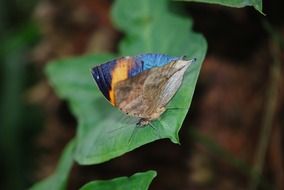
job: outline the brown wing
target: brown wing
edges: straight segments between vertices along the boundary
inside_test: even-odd
[[[118,82],[114,88],[116,100],[116,106],[126,113],[130,115],[151,120],[158,118],[165,110],[165,106],[174,95],[179,87],[181,83],[185,70],[189,66],[190,62],[186,61],[174,61],[162,67],[157,67],[143,72],[134,77]]]
[[[127,114],[137,117],[141,117],[141,113],[144,113],[148,106],[148,105],[144,103],[143,98],[143,86],[145,81],[148,76],[148,74],[149,70],[141,73],[136,76],[119,82],[115,85],[114,90],[115,92],[116,106],[120,109]]]
[[[143,72],[134,77],[118,82],[115,86],[115,95],[116,105],[120,109],[127,114],[138,117],[143,118],[147,118],[151,119],[152,117],[151,115],[156,112],[158,104],[157,101],[159,100],[160,94],[166,83],[167,79],[167,74],[163,72],[171,66],[166,67],[157,67]]]
[[[144,115],[147,115],[151,120],[157,118],[165,111],[164,106],[166,106],[161,104],[161,99],[163,99],[165,89],[169,80],[175,71],[174,70],[174,65],[177,61],[174,61],[162,67],[158,67],[151,69],[146,80],[145,80],[143,88],[143,98],[145,103],[149,105],[151,105],[146,111],[145,109]]]
[[[158,67],[151,70],[145,82],[144,81],[143,97],[144,101],[151,106],[147,111],[146,109],[145,115],[149,115],[151,120],[158,118],[165,110],[165,107],[175,94],[179,88],[182,82],[183,76],[186,70],[191,63],[191,61],[177,60],[179,61],[174,61],[162,67]]]

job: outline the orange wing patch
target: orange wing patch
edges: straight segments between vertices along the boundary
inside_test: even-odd
[[[114,89],[115,91],[115,85],[119,82],[128,78],[128,73],[130,69],[131,71],[133,60],[131,57],[124,57],[124,58],[117,60],[117,63],[115,67],[112,72],[111,90],[109,91],[109,95],[111,104],[115,106],[115,94]]]

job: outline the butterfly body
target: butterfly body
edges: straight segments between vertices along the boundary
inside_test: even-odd
[[[176,93],[182,82],[183,76],[186,70],[192,62],[194,60],[185,60],[182,58],[169,56],[161,54],[144,54],[132,57],[123,57],[95,67],[92,70],[93,77],[97,83],[99,88],[112,105],[119,108],[122,112],[135,117],[140,118],[138,125],[141,126],[147,125],[151,121],[157,119],[166,109],[165,107],[167,104]]]

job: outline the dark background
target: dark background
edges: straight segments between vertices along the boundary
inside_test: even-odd
[[[265,17],[250,7],[238,9],[214,5],[187,3],[182,4],[194,21],[194,30],[203,34],[208,42],[208,53],[202,68],[191,107],[180,132],[181,145],[175,145],[166,140],[161,140],[144,146],[111,161],[95,166],[73,166],[67,189],[77,189],[88,181],[99,179],[107,179],[119,176],[129,176],[136,172],[154,169],[159,174],[154,180],[151,189],[233,189],[250,189],[259,178],[259,189],[284,189],[283,127],[284,123],[283,88],[284,84],[283,67],[284,54],[280,42],[284,35],[284,0],[263,1]],[[52,173],[66,143],[74,136],[76,128],[76,120],[71,114],[65,102],[58,98],[48,84],[43,71],[48,61],[64,57],[109,51],[116,51],[117,44],[123,35],[112,26],[109,16],[112,1],[98,0],[67,1],[37,0],[10,0],[0,2],[0,119],[0,189],[25,189]],[[258,168],[262,175],[258,178],[250,172],[252,168]],[[263,162],[261,158],[261,151],[265,152]]]

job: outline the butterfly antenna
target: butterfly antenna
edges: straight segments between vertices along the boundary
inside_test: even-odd
[[[137,124],[134,128],[128,141],[128,145],[129,147],[133,138],[136,133],[139,126]]]
[[[127,124],[128,125],[124,126],[110,130],[110,131],[107,132],[112,133],[125,128],[132,127],[132,123],[135,123],[135,121],[131,121],[132,119],[132,117],[128,116],[124,117],[126,116],[122,117],[119,121],[119,123]]]
[[[114,129],[113,129],[107,132],[112,133],[125,128],[131,127],[131,125],[127,125],[129,126],[124,126]]]
[[[135,118],[134,118],[131,116],[125,114],[121,120],[123,123],[132,124],[130,123],[135,123]]]
[[[150,127],[152,128],[156,136],[160,139],[162,138],[157,128],[150,122],[149,123]]]

